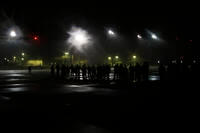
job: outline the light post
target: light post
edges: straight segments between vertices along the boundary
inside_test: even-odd
[[[67,52],[65,52],[65,56],[68,56],[70,54]]]
[[[108,58],[108,62],[112,65],[110,66],[113,66],[112,57],[110,55]]]
[[[21,60],[22,64],[24,64],[25,58],[25,53],[23,51],[21,54],[21,57],[22,55]]]
[[[69,57],[69,52],[65,52],[64,55],[64,64],[65,62],[66,61],[66,64]],[[65,59],[66,59],[66,60],[65,60]]]
[[[13,56],[13,61],[16,62],[16,56]]]
[[[119,56],[115,56],[115,64],[118,63]]]
[[[72,65],[74,60],[74,54],[73,56],[72,52],[65,52],[65,57],[67,62],[68,59],[68,63]]]
[[[135,55],[133,55],[133,62],[135,66],[136,64],[136,60],[137,56]]]

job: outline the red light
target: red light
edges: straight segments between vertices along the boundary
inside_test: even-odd
[[[32,39],[36,40],[39,40],[37,36],[36,36]]]

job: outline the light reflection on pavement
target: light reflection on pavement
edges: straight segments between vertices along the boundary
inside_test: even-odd
[[[123,95],[118,97],[118,93],[120,96],[122,92],[95,84],[87,83],[88,84],[65,83],[55,82],[56,79],[45,78],[50,76],[49,72],[45,70],[41,71],[35,71],[31,74],[28,73],[27,70],[12,70],[4,71],[0,70],[0,102],[5,103],[9,103],[8,110],[19,109],[17,108],[24,110],[21,112],[28,110],[37,112],[41,111],[45,112],[49,111],[50,112],[56,110],[56,113],[47,117],[48,119],[44,119],[45,122],[49,122],[47,126],[49,129],[49,123],[55,122],[56,117],[59,122],[65,116],[65,120],[72,124],[72,120],[78,119],[78,122],[74,124],[76,128],[74,132],[85,132],[89,133],[91,132],[95,132],[110,133],[106,128],[101,128],[104,123],[110,126],[110,123],[116,122],[115,124],[122,121],[116,121],[116,117],[119,116],[120,111],[128,110],[129,112],[132,107],[134,107],[136,102],[143,102],[143,96],[135,93],[130,95],[131,96]],[[33,116],[32,120],[33,119],[37,118],[41,120],[45,115],[41,114],[39,115]],[[32,121],[24,115],[24,123]],[[58,129],[62,128],[66,128],[66,125],[61,122]],[[149,79],[155,80],[159,77],[150,75]],[[16,114],[21,117],[18,113],[22,111],[20,109]],[[20,94],[22,93],[26,95],[14,95],[19,93]],[[88,118],[92,124],[88,124]],[[104,117],[100,116],[99,114],[104,114]],[[95,122],[99,122],[101,126],[100,126]],[[47,93],[50,94],[55,94],[53,95],[46,95]],[[136,120],[134,119],[137,123],[140,118]],[[72,95],[74,94],[82,94],[80,95]],[[33,125],[35,129],[35,123],[31,125]],[[63,95],[56,95],[57,94],[65,94]],[[45,81],[41,80],[39,79],[45,79]],[[66,94],[73,94],[71,95],[64,95]],[[49,121],[49,119],[50,118],[53,120]],[[113,78],[111,73],[111,79]],[[45,95],[39,95],[44,93]],[[67,127],[70,129],[71,126]],[[113,95],[117,97],[112,97]],[[67,111],[69,112],[67,115]],[[126,112],[122,114],[126,114]],[[31,116],[30,114],[27,116]],[[68,118],[73,117],[70,119]],[[37,93],[37,95],[34,94]],[[57,116],[60,115],[60,117]]]
[[[104,93],[106,94],[114,92],[115,91],[108,88],[106,88],[96,87],[95,84],[91,84],[79,85],[73,84],[69,85],[65,84],[56,84],[52,83],[51,85],[51,81],[47,81],[47,84],[43,83],[36,83],[32,82],[35,80],[39,80],[46,77],[50,76],[48,70],[35,70],[31,73],[33,74],[29,74],[27,70],[0,70],[0,93],[6,93],[6,92],[10,93],[15,92],[13,93],[20,92],[26,92],[30,91],[34,92],[44,88],[47,87],[49,88],[49,92],[54,92],[56,91],[60,93],[86,93],[93,92]],[[159,76],[153,75],[149,75],[149,80],[152,81],[159,80]],[[110,74],[111,79],[113,78],[113,74]],[[51,91],[53,90],[51,89],[57,89],[55,90]]]

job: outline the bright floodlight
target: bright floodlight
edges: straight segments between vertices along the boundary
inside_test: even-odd
[[[117,59],[120,57],[116,56],[114,57]]]
[[[142,36],[138,34],[137,37],[138,39],[142,39]]]
[[[154,34],[151,35],[152,39],[158,40],[157,39],[159,38]]]
[[[24,54],[26,53],[22,53],[22,56],[26,55]]]
[[[65,55],[69,55],[69,53],[67,52],[65,52]]]
[[[112,30],[108,30],[108,34],[112,36],[116,35],[115,34]]]
[[[16,33],[13,29],[10,33],[11,38],[12,37],[16,37]]]
[[[92,39],[90,35],[89,35],[87,31],[81,28],[73,26],[69,32],[68,33],[70,36],[68,40],[67,39],[68,43],[69,43],[73,46],[77,48],[78,50],[82,50],[83,46],[88,45],[86,44],[91,44],[91,39]]]

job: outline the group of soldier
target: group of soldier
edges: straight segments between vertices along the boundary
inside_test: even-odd
[[[59,77],[67,79],[80,80],[80,79],[87,80],[111,80],[116,80],[131,81],[135,81],[148,80],[149,66],[150,65],[146,62],[141,65],[138,63],[135,65],[117,64],[113,67],[112,68],[109,64],[97,65],[77,65],[66,65],[62,64],[61,66],[58,64],[54,65],[54,63],[51,67],[51,75],[57,77]]]
[[[186,81],[191,80],[198,80],[198,78],[200,74],[200,64],[196,62],[191,63],[187,64],[189,63],[180,62],[174,63],[170,62],[168,65],[160,64],[159,68],[159,72],[160,80],[182,80],[180,81],[188,80]]]
[[[149,64],[146,62],[144,62],[143,65],[141,65],[138,63],[135,64],[137,65],[129,64],[131,65],[121,64],[118,65],[118,64],[114,66],[114,80],[119,80],[140,82],[141,81],[146,81],[148,80],[149,70]]]
[[[93,80],[91,81],[99,80],[97,81],[104,80],[113,80],[128,81],[135,82],[148,81],[149,71],[149,63],[145,61],[142,65],[138,63],[134,64],[117,64],[112,67],[108,64],[98,65],[77,65],[66,65],[62,64],[61,66],[58,64],[54,65],[54,63],[51,67],[51,75],[54,77],[60,77],[66,79],[81,80]],[[161,63],[158,68],[158,73],[161,81],[162,80],[186,80],[189,78],[195,81],[199,74],[200,76],[200,64],[198,63],[194,63],[190,64],[182,63],[178,62],[180,63],[170,63],[166,65],[165,65]]]

